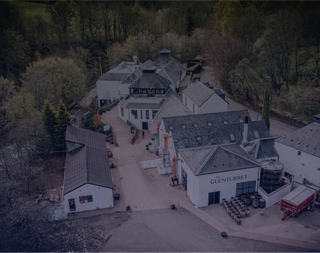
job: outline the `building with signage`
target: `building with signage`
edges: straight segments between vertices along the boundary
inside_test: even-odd
[[[213,114],[192,115],[182,116],[187,120],[181,121],[172,117],[162,119],[163,129],[168,128],[169,133],[160,137],[163,149],[162,153],[163,163],[158,165],[158,171],[164,171],[164,166],[167,173],[172,173],[172,184],[179,182],[195,206],[200,207],[221,202],[222,198],[230,199],[233,196],[250,193],[258,191],[260,181],[261,163],[256,159],[270,159],[277,158],[277,154],[272,144],[273,139],[268,141],[270,137],[264,121],[249,121],[248,111],[215,113]],[[265,152],[271,144],[271,151]],[[235,115],[240,115],[245,116],[241,119]],[[197,120],[193,118],[203,116]]]
[[[113,186],[106,146],[105,135],[72,126],[67,126],[66,135],[66,144],[67,148],[66,165],[64,177],[64,184],[63,188],[64,204],[65,213],[84,211],[112,207],[114,207]]]

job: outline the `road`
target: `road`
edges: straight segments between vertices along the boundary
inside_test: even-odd
[[[274,118],[270,117],[270,135],[273,136],[281,136],[296,130],[298,127],[285,123]],[[253,121],[260,120],[261,120],[261,113],[253,110],[238,103],[234,101],[229,97],[226,97],[226,100],[229,104],[228,110],[230,111],[241,110],[248,110],[251,118]],[[206,66],[202,72],[200,74],[200,80],[203,82],[208,82],[208,81],[212,83],[216,86],[216,81],[209,66]]]

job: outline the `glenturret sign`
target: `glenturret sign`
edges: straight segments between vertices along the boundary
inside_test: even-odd
[[[215,184],[219,183],[228,182],[239,180],[242,180],[247,178],[247,175],[240,175],[242,176],[227,177],[223,178],[217,177],[215,179],[211,179],[210,182],[211,184]]]

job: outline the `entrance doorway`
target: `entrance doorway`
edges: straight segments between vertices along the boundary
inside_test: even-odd
[[[76,211],[75,201],[76,200],[72,199],[67,200],[69,201],[69,205],[70,211]]]
[[[142,130],[148,130],[148,122],[142,122]]]
[[[208,205],[220,203],[220,191],[216,191],[218,192],[212,192],[208,193]]]

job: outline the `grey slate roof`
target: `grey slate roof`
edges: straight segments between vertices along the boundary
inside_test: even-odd
[[[251,146],[247,146],[247,150],[250,155],[251,155],[256,159],[260,159],[272,157],[279,156],[279,155],[274,146],[274,139],[277,137],[272,137],[268,138],[260,139],[254,141],[250,144],[249,145]]]
[[[160,109],[165,100],[164,98],[156,97],[141,97],[131,96],[127,99],[122,99],[118,105],[119,106],[124,108],[133,109]]]
[[[244,123],[234,123],[232,124],[228,124],[212,126],[190,128],[171,130],[171,135],[173,139],[176,149],[181,149],[208,146],[224,144],[233,143],[241,144],[243,140],[242,134],[244,129]],[[269,133],[266,126],[264,121],[255,121],[248,123],[248,141],[251,141],[257,139],[255,135],[254,131],[258,132],[260,137],[263,138],[269,137]]]
[[[221,172],[243,169],[255,167],[260,167],[260,164],[253,158],[248,155],[239,145],[235,144],[231,144],[227,145],[217,145],[209,147],[196,148],[184,150],[179,150],[179,152],[182,157],[196,176]],[[242,155],[245,154],[245,156]]]
[[[240,122],[244,122],[245,116],[249,116],[250,121],[250,116],[248,110],[240,110],[238,111],[232,111],[222,112],[203,114],[195,114],[183,116],[168,117],[164,117],[163,120],[166,132],[169,133],[170,127],[173,129],[182,129],[182,125],[186,126],[186,128],[194,128],[194,124],[197,124],[199,128],[207,127],[209,122],[213,125],[222,125],[226,122],[227,124]]]
[[[217,88],[212,90],[218,95],[221,96],[221,95],[225,95],[227,93],[225,92],[219,88]]]
[[[182,73],[185,71],[179,62],[175,61],[171,60],[173,61],[168,62],[163,69],[172,81],[175,83],[179,80],[180,80]]]
[[[143,70],[156,70],[158,66],[156,63],[150,60],[148,60],[139,67]]]
[[[71,146],[73,147],[68,153],[66,159],[66,168],[64,182],[64,194],[65,194],[87,183],[104,187],[112,188],[113,186],[109,163],[104,135],[87,130],[82,129],[71,126],[67,126],[66,137],[67,146]]]
[[[142,69],[139,67],[140,68],[136,68],[134,72],[126,77],[122,82],[123,83],[130,84],[134,83],[137,79],[141,77],[142,73]]]
[[[297,130],[287,134],[275,140],[278,142],[309,154],[313,155],[317,157],[320,157],[320,125],[318,122],[314,122],[310,124]]]
[[[129,88],[149,89],[166,89],[169,87],[170,83],[170,81],[158,74],[157,73],[153,73],[149,74],[143,73],[142,76],[135,81],[134,81],[132,85],[129,86]]]
[[[152,123],[161,123],[162,118],[165,117],[171,117],[185,115],[189,115],[193,114],[187,107],[186,108],[171,90],[169,97],[167,98],[166,99],[161,108],[156,115]]]
[[[126,79],[126,77],[130,74],[126,73],[108,73],[108,72],[104,74],[99,80],[108,81],[122,81]]]
[[[184,91],[183,89],[183,93],[197,105],[199,106],[199,107],[209,99],[215,92],[202,83],[198,81],[191,83]]]

